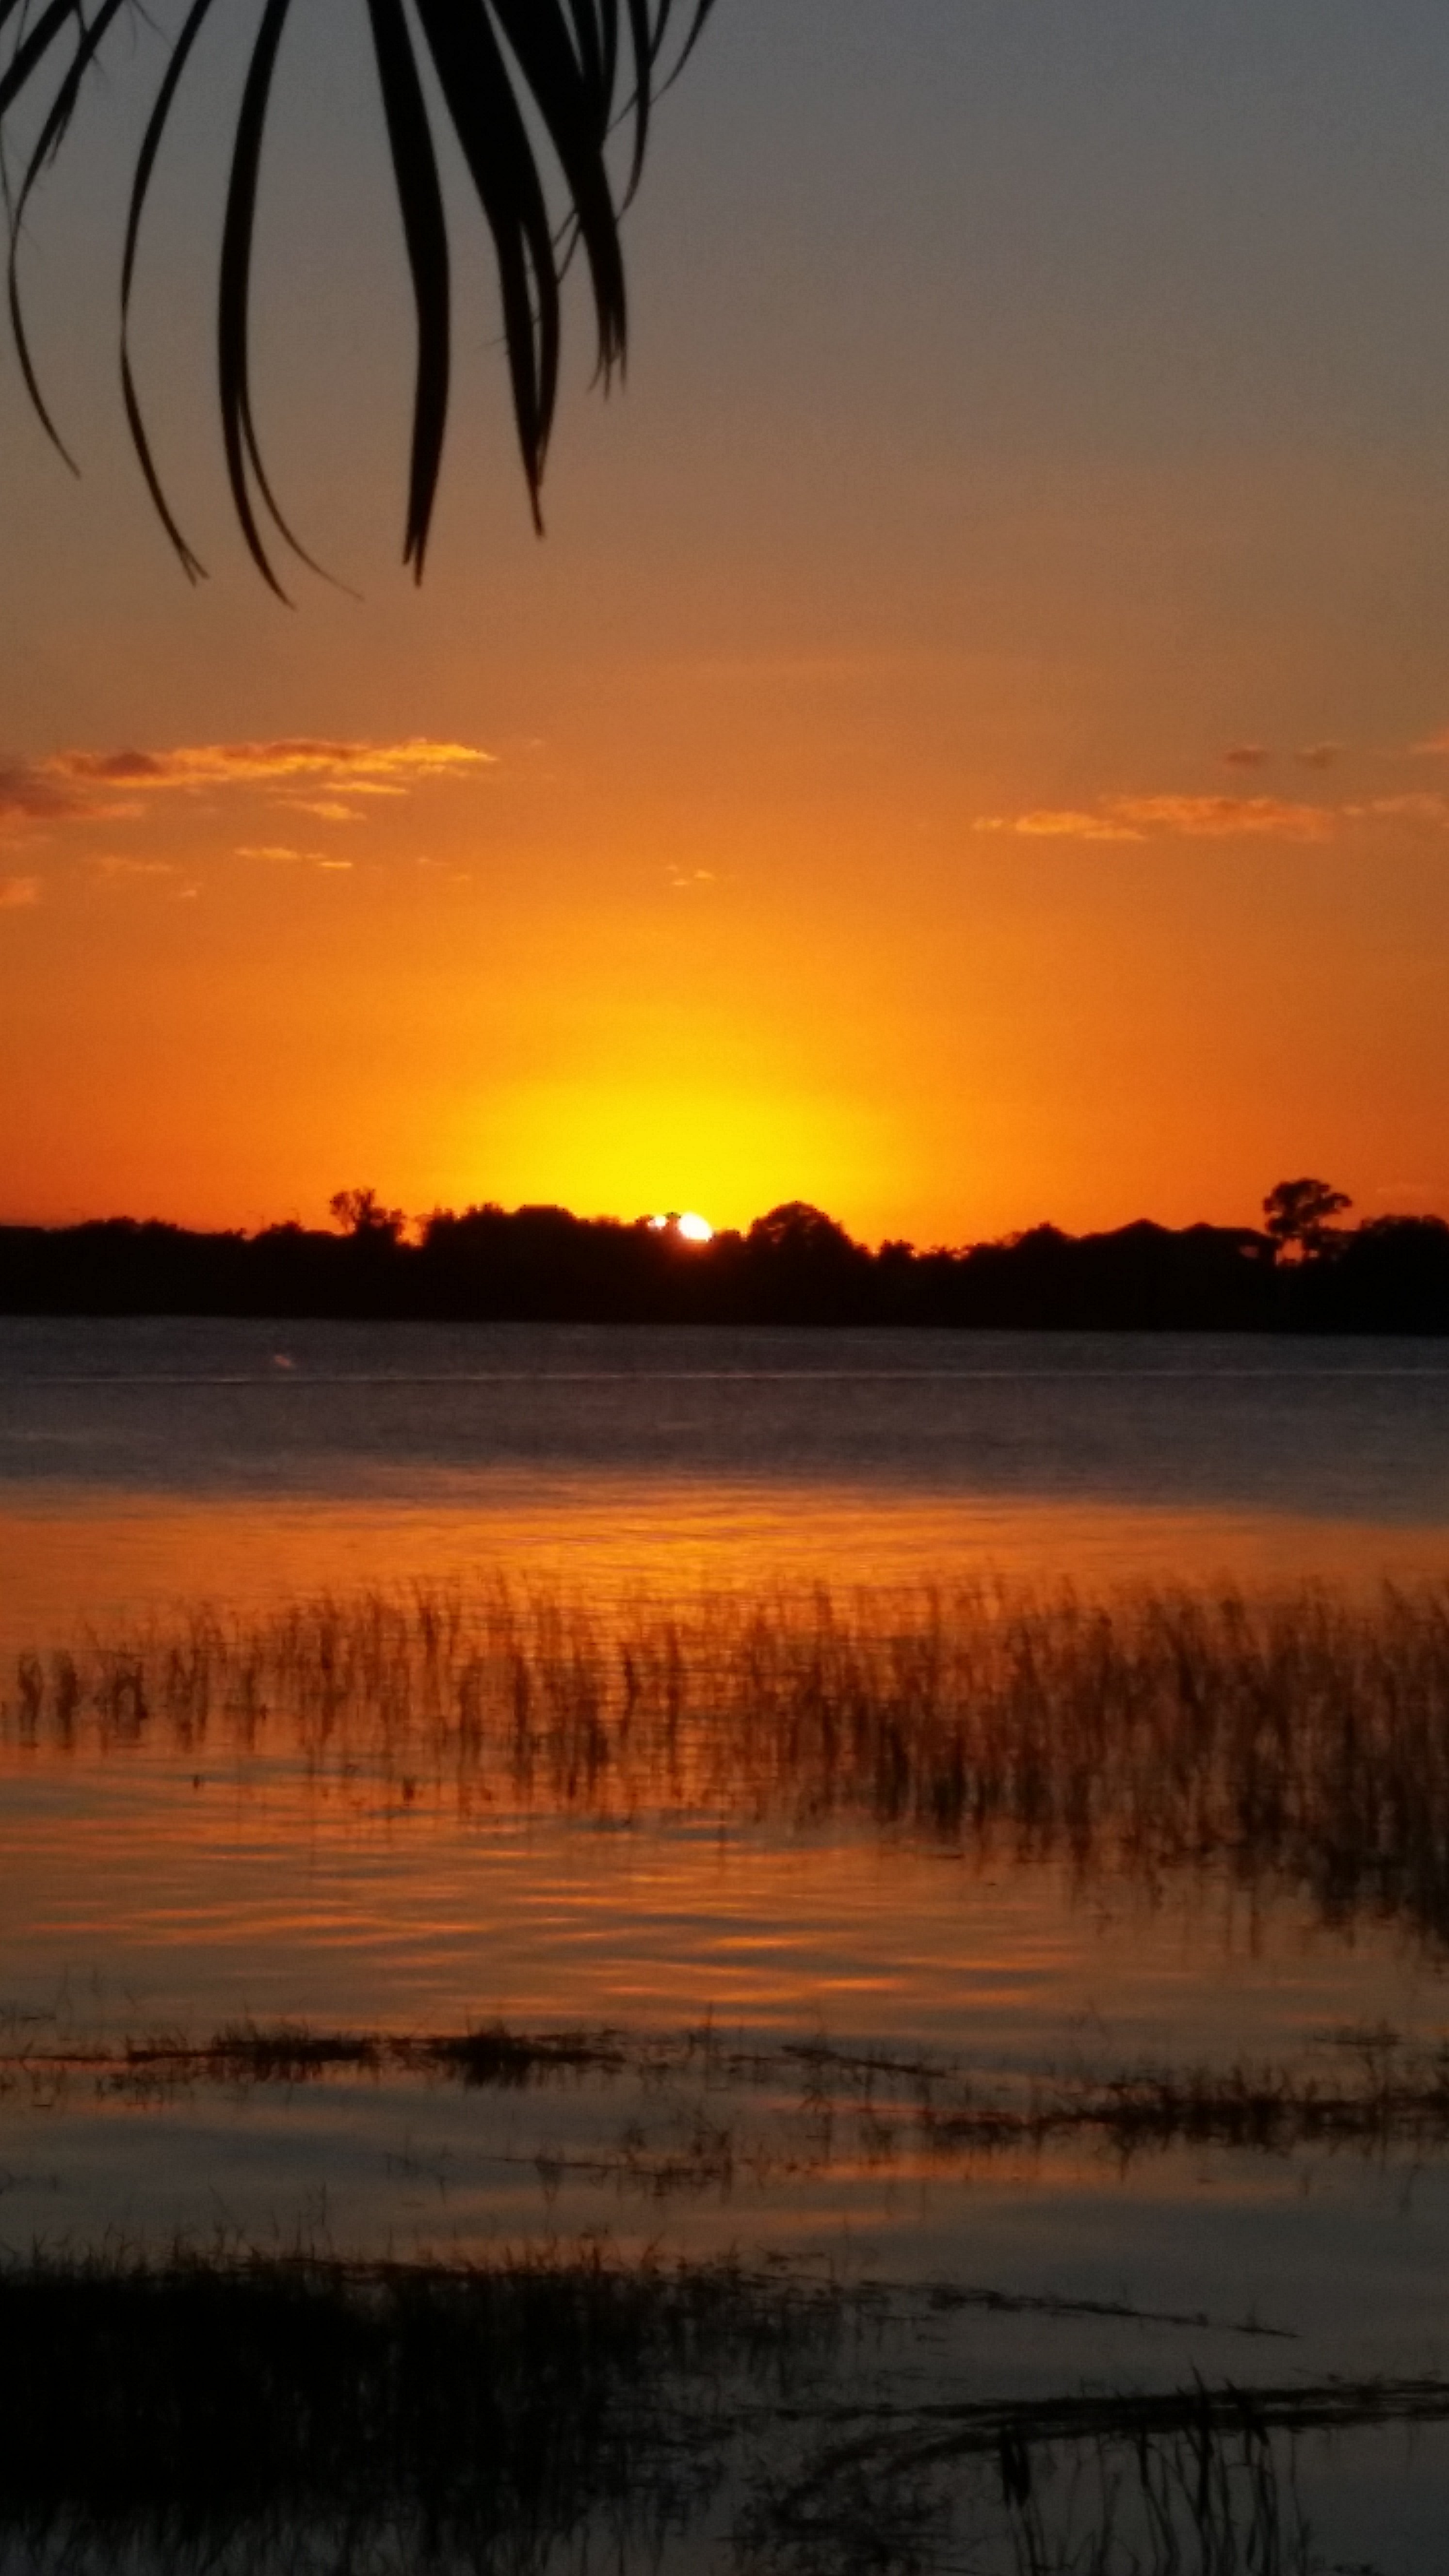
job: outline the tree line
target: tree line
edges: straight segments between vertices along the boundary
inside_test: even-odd
[[[198,1232],[155,1220],[109,1219],[60,1228],[0,1226],[0,1312],[83,1315],[161,1314],[514,1322],[1414,1332],[1449,1332],[1449,1224],[1433,1216],[1383,1216],[1346,1227],[1344,1195],[1313,1179],[1284,1182],[1267,1196],[1261,1228],[1136,1223],[1075,1237],[1047,1223],[998,1241],[926,1250],[895,1239],[870,1250],[821,1209],[794,1201],[706,1242],[691,1241],[675,1219],[583,1219],[555,1205],[437,1211],[413,1227],[369,1190],[341,1191],[333,1201],[334,1231],[280,1223],[255,1232]]]

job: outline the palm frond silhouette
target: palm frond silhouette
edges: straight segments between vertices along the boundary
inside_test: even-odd
[[[655,102],[696,44],[714,0],[354,0],[376,63],[415,314],[417,351],[403,560],[421,579],[437,495],[449,408],[453,289],[450,214],[438,157],[451,132],[491,239],[519,451],[535,522],[558,393],[564,271],[578,258],[586,271],[601,377],[607,382],[624,360],[629,326],[620,221],[640,182]],[[312,561],[286,522],[263,463],[252,401],[249,349],[253,248],[264,138],[287,22],[308,0],[260,0],[231,129],[215,310],[220,422],[227,480],[241,533],[264,580],[284,597],[269,549],[278,539],[304,562]],[[26,332],[17,261],[30,198],[63,149],[86,84],[140,0],[0,0],[0,143],[9,226],[8,299],[14,340],[28,394],[53,442],[66,454],[39,383]],[[133,367],[130,326],[140,232],[157,161],[188,67],[219,0],[189,0],[166,50],[132,173],[120,262],[121,386],[128,428],[153,504],[189,577],[204,570],[176,520],[157,468]],[[23,144],[10,146],[17,122],[26,125]]]

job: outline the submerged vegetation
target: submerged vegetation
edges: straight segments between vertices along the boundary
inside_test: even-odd
[[[202,1610],[134,1635],[21,1658],[4,1709],[6,1733],[21,1746],[161,1747],[190,1765],[220,1758],[285,1770],[320,1789],[364,1780],[401,1807],[445,1799],[493,1815],[504,1806],[642,1821],[665,1814],[928,1837],[979,1863],[998,1857],[1066,1866],[1082,1886],[1107,1873],[1152,1889],[1172,1873],[1209,1872],[1251,1892],[1279,1884],[1303,1894],[1325,1921],[1346,1925],[1364,1912],[1399,1921],[1437,1947],[1449,1941],[1449,1585],[1383,1589],[1365,1601],[1308,1588],[1274,1600],[1188,1590],[1085,1597],[976,1586],[708,1595],[675,1607],[645,1600],[603,1607],[502,1581],[298,1602],[248,1624]]]

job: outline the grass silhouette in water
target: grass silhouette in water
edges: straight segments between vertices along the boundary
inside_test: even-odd
[[[759,2180],[862,2163],[946,2172],[1009,2156],[1083,2144],[1122,2162],[1187,2146],[1286,2157],[1305,2151],[1353,2152],[1378,2158],[1440,2159],[1449,2148],[1449,2048],[1407,2048],[1391,2031],[1345,2032],[1296,2066],[1239,2063],[1065,2071],[1008,2079],[946,2053],[840,2050],[823,2041],[734,2040],[711,2027],[674,2033],[606,2028],[526,2032],[498,2024],[450,2033],[318,2030],[301,2023],[245,2023],[196,2041],[177,2031],[119,2043],[78,2045],[26,2035],[0,2052],[0,2092],[28,2092],[35,2108],[65,2108],[78,2085],[103,2098],[161,2102],[204,2086],[298,2088],[331,2080],[440,2081],[479,2091],[514,2091],[563,2082],[627,2088],[629,2113],[618,2146],[603,2138],[554,2163],[656,2194],[730,2184],[737,2172]],[[750,2125],[751,2096],[764,2099],[765,2125]],[[543,2165],[543,2151],[511,2160]]]
[[[1449,2418],[1449,2382],[1428,2379],[907,2404],[872,2400],[851,2367],[879,2354],[870,2298],[834,2283],[717,2264],[693,2270],[560,2261],[477,2270],[177,2256],[165,2263],[36,2264],[0,2273],[0,2550],[26,2567],[457,2568],[503,2571],[654,2562],[670,2541],[707,2540],[711,2565],[768,2571],[1033,2570],[1035,2576],[1306,2573],[1321,2566],[1296,2498],[1292,2445],[1306,2435]]]
[[[1437,1947],[1449,1942],[1449,1584],[1383,1590],[1364,1601],[1309,1588],[1277,1599],[1183,1590],[1087,1598],[967,1584],[834,1594],[724,1593],[687,1602],[599,1607],[499,1581],[461,1590],[426,1588],[299,1603],[249,1624],[202,1611],[133,1636],[20,1659],[5,1716],[10,1732],[35,1745],[164,1743],[194,1759],[211,1750],[297,1762],[320,1784],[363,1776],[405,1805],[440,1798],[638,1818],[679,1810],[814,1829],[844,1823],[934,1837],[980,1859],[1065,1860],[1084,1882],[1107,1873],[1150,1885],[1171,1871],[1215,1869],[1249,1890],[1274,1880],[1301,1890],[1326,1920],[1347,1924],[1364,1911],[1400,1918]]]
[[[195,2561],[242,2545],[242,2564],[440,2562],[527,2568],[593,2523],[645,2545],[695,2509],[716,2475],[714,2430],[727,2404],[770,2395],[788,2359],[800,2360],[837,2322],[815,2289],[755,2279],[728,2263],[687,2271],[543,2261],[489,2271],[180,2258],[165,2264],[37,2265],[0,2274],[0,2528],[41,2561],[68,2562],[87,2550]]]

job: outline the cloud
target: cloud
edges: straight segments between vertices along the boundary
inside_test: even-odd
[[[1252,769],[1264,766],[1271,756],[1266,747],[1257,743],[1241,743],[1229,747],[1222,756],[1226,764],[1235,767]]]
[[[287,845],[267,844],[263,845],[239,845],[235,853],[240,858],[272,864],[297,864],[320,859],[320,853],[300,850]]]
[[[1325,771],[1333,765],[1342,746],[1332,741],[1324,741],[1301,747],[1294,752],[1294,759],[1300,766],[1319,771]]]
[[[0,756],[0,823],[13,822],[28,824],[70,819],[89,812],[91,800],[84,794],[49,775],[37,765]]]
[[[1059,838],[1098,842],[1136,842],[1145,837],[1140,830],[1116,821],[1106,812],[1095,813],[1074,809],[1035,809],[1015,815],[977,817],[974,828],[979,831],[1033,838]]]
[[[1449,829],[1449,796],[1432,791],[1396,794],[1346,806],[1341,811],[1350,819],[1379,819],[1423,824],[1435,829]]]
[[[141,813],[150,797],[168,792],[228,789],[313,790],[312,800],[296,799],[307,809],[331,821],[363,819],[339,797],[398,798],[422,783],[476,779],[496,765],[496,756],[476,746],[419,737],[383,743],[294,736],[270,741],[192,745],[168,749],[64,750],[35,761],[0,755],[0,827],[119,819]]]
[[[243,742],[181,747],[163,752],[126,749],[105,753],[74,751],[59,753],[40,766],[41,773],[80,788],[121,786],[143,790],[314,779],[362,793],[400,794],[424,779],[474,776],[496,764],[495,755],[474,746],[415,737],[390,744],[298,737],[265,742]]]
[[[1184,838],[1215,838],[1245,835],[1299,841],[1323,840],[1332,834],[1335,819],[1333,809],[1269,796],[1197,795],[1172,794],[1110,799],[1108,811],[1147,830],[1157,830]]]
[[[94,858],[89,863],[94,874],[108,881],[175,876],[177,871],[172,863],[157,859],[145,859],[109,854]]]
[[[18,909],[34,907],[41,901],[41,883],[38,877],[11,875],[0,877],[0,909]]]
[[[1191,839],[1215,839],[1246,836],[1299,842],[1320,841],[1331,836],[1337,819],[1335,809],[1267,796],[1162,794],[1105,798],[1096,809],[1034,809],[1016,815],[977,818],[976,829],[1033,838],[1057,838],[1093,842],[1140,842],[1154,835]]]

